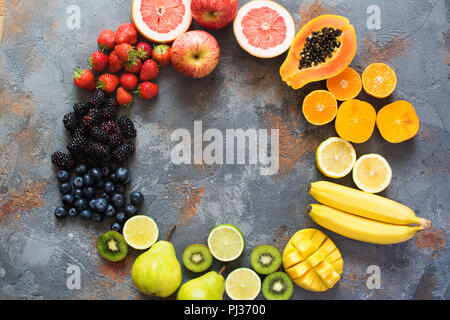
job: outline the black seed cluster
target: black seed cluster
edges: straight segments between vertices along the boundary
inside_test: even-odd
[[[325,62],[327,58],[331,58],[333,53],[335,49],[341,47],[341,42],[337,39],[342,33],[342,31],[338,29],[324,27],[322,30],[312,32],[312,35],[307,37],[306,42],[302,51],[300,60],[299,69],[308,68],[319,64]]]

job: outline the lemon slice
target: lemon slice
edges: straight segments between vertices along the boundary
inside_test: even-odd
[[[320,144],[316,152],[316,164],[321,173],[330,178],[341,178],[350,173],[354,166],[356,161],[356,153],[354,147],[347,141],[337,137],[331,137]]]
[[[242,253],[244,249],[244,238],[240,230],[236,227],[232,225],[228,224],[224,224],[216,227],[211,231],[208,237],[208,246],[212,254],[217,260],[227,262],[232,261],[238,258]]]
[[[233,300],[255,300],[259,293],[261,289],[261,281],[259,276],[253,270],[246,268],[238,268],[229,274],[226,280],[225,285],[227,295]]]
[[[383,191],[390,184],[392,176],[392,172],[391,168],[385,158],[380,155],[376,154],[368,154],[362,156],[357,160],[355,165],[353,169],[353,179],[358,188],[364,191],[371,193],[377,193]]]
[[[147,216],[143,215],[137,215],[127,220],[124,226],[123,231],[123,235],[128,245],[135,249],[140,250],[144,250],[149,248],[158,240],[159,233],[157,225],[153,219]]]

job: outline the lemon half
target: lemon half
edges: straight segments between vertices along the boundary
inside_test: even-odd
[[[350,173],[354,166],[356,161],[356,153],[352,144],[345,140],[337,137],[331,137],[320,144],[316,152],[316,164],[321,173],[330,178],[341,178]]]
[[[380,155],[376,154],[368,154],[362,156],[357,160],[355,165],[353,169],[353,179],[357,187],[362,190],[366,192],[373,193],[377,193],[382,191],[387,188],[391,181],[392,175],[392,171],[390,166],[386,159]]]

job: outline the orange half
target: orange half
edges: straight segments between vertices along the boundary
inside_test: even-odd
[[[362,75],[362,84],[364,89],[366,93],[374,97],[379,98],[385,98],[389,96],[395,89],[397,81],[395,72],[392,68],[387,65],[383,63],[373,63],[366,68]]]
[[[335,96],[337,100],[343,101],[355,98],[359,94],[362,89],[362,82],[359,73],[350,67],[348,67],[342,72],[334,77],[327,79],[326,84],[329,91]]]
[[[302,110],[305,117],[308,122],[315,125],[323,125],[328,123],[332,121],[336,117],[337,109],[337,101],[333,94],[328,91],[324,90],[316,90],[307,95],[303,101]]]

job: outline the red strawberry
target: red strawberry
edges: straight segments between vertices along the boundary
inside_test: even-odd
[[[93,71],[100,72],[101,72],[107,68],[109,60],[108,56],[104,53],[99,51],[95,51],[90,57],[88,61],[89,65]]]
[[[133,97],[131,93],[123,88],[124,87],[119,87],[117,90],[117,94],[116,98],[119,105],[123,106],[127,106],[131,105],[133,101]]]
[[[158,45],[154,47],[152,54],[154,60],[161,66],[167,66],[171,61],[171,50],[170,46],[163,44],[162,45]]]
[[[145,42],[141,42],[136,45],[137,57],[142,60],[146,60],[150,58],[152,53],[152,49],[151,45]]]
[[[120,60],[115,51],[112,51],[109,57],[109,69],[111,73],[116,73],[120,71],[124,66],[124,62]]]
[[[159,68],[155,61],[148,59],[150,60],[146,60],[142,66],[140,74],[140,78],[142,81],[146,81],[151,80],[155,78],[159,75]]]
[[[137,42],[137,32],[133,24],[131,23],[125,23],[121,25],[120,25],[116,32],[116,43],[118,44],[127,43],[131,45],[135,45]]]
[[[124,73],[120,78],[120,82],[122,87],[127,90],[130,91],[135,89],[138,83],[138,79],[137,76],[131,73]]]
[[[116,43],[116,36],[113,30],[103,30],[100,34],[97,40],[99,47],[104,50],[112,50],[114,47]]]
[[[148,100],[152,99],[157,95],[159,90],[158,85],[155,84],[151,82],[143,82],[139,85],[138,90],[139,96],[144,99]]]
[[[115,91],[119,85],[120,81],[118,76],[111,74],[104,74],[99,77],[99,79],[97,83],[97,88],[102,90],[108,93],[111,93]]]
[[[124,67],[125,71],[136,74],[141,70],[142,64],[141,60],[137,59],[139,58],[135,58],[131,61],[126,62]]]
[[[78,66],[74,71],[74,77],[73,77],[75,85],[80,88],[83,89],[91,91],[95,90],[96,88],[95,78],[92,72],[88,69],[80,69]]]
[[[129,61],[136,56],[136,52],[134,49],[134,47],[127,43],[123,43],[123,44],[116,45],[114,51],[121,61],[125,62]]]

